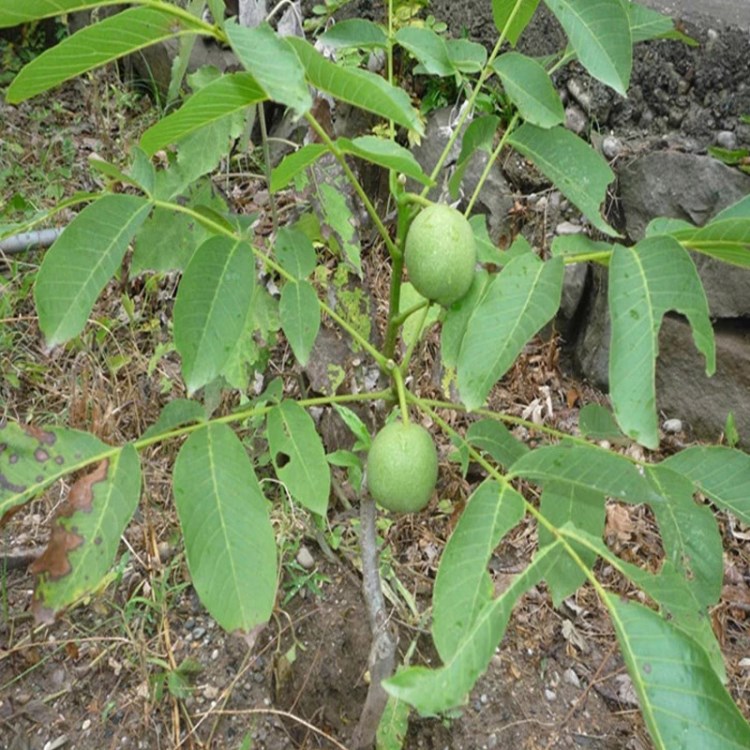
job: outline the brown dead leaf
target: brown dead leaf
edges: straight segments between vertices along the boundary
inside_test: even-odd
[[[635,526],[631,519],[629,509],[623,505],[615,504],[611,504],[607,506],[606,533],[608,537],[614,535],[619,541],[624,542],[632,538]]]
[[[68,553],[82,544],[83,538],[65,526],[61,521],[72,516],[79,511],[91,511],[93,497],[93,485],[105,479],[108,471],[109,461],[105,458],[95,470],[77,480],[71,488],[67,499],[59,508],[53,520],[52,532],[46,550],[28,567],[31,573],[38,576],[46,576],[54,581],[70,573]]]

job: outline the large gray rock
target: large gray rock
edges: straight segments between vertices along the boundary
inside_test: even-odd
[[[627,234],[634,241],[642,239],[648,222],[659,216],[688,220],[697,225],[703,225],[712,216],[750,193],[750,177],[728,167],[711,157],[677,152],[650,152],[632,161],[619,172],[619,191]],[[711,315],[715,318],[736,318],[750,315],[750,271],[728,267],[724,264],[699,254],[693,254],[707,294]]]
[[[474,207],[474,212],[486,214],[489,234],[495,242],[508,230],[509,212],[513,207],[515,197],[499,166],[496,162],[490,171],[481,191],[480,196]],[[431,112],[428,118],[425,134],[419,145],[413,148],[414,156],[427,174],[431,173],[450,138],[459,114],[450,106]],[[489,158],[488,154],[482,151],[476,151],[472,157],[463,177],[461,195],[461,205],[465,206],[477,185]],[[433,200],[448,200],[447,184],[461,148],[461,138],[458,138],[437,180],[437,186],[430,191],[429,197]],[[414,189],[420,188],[415,184],[410,187]]]
[[[743,445],[750,446],[750,326],[716,327],[717,366],[715,375],[709,378],[705,374],[705,362],[693,345],[688,323],[681,319],[666,317],[663,323],[660,338],[660,354],[656,376],[658,406],[665,416],[686,421],[696,435],[717,438],[722,432],[729,412],[733,412]]]
[[[634,242],[643,238],[647,224],[654,218],[660,216],[683,219],[702,226],[713,215],[750,193],[750,176],[728,167],[712,157],[668,151],[651,151],[637,158],[619,170],[619,191],[628,235]]]

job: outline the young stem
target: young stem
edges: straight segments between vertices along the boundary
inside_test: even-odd
[[[504,132],[497,146],[487,161],[480,177],[464,213],[467,218],[470,215],[474,205],[489,175],[491,170],[501,153],[506,143],[509,136],[515,128],[520,118],[516,112]]]
[[[378,214],[376,210],[356,176],[348,165],[344,155],[313,116],[309,112],[304,116],[313,130],[341,166],[347,178],[361,201],[392,257],[397,253],[396,248]]]
[[[267,126],[265,114],[265,105],[261,101],[257,106],[262,143],[264,165],[263,167],[267,186],[272,219],[272,223],[274,234],[278,233],[278,216],[275,197],[271,189],[271,161],[267,130]]]
[[[408,407],[404,382],[402,373],[400,368],[391,361],[390,373],[395,383],[397,392],[402,419],[404,425],[408,425],[410,420],[409,419]]]

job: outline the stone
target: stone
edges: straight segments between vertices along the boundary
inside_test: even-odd
[[[582,135],[586,130],[588,126],[588,119],[584,111],[576,104],[569,104],[565,109],[565,127],[578,135]]]
[[[680,318],[669,316],[664,319],[659,341],[660,353],[656,372],[657,402],[660,409],[669,414],[679,414],[683,423],[687,423],[696,436],[717,439],[723,431],[728,413],[733,411],[740,438],[740,445],[750,446],[750,326],[733,324],[717,325],[715,331],[717,356],[716,373],[711,377],[705,376],[705,362],[692,343],[692,336],[688,323]]]
[[[566,325],[572,322],[578,310],[584,295],[589,269],[588,264],[583,263],[567,264],[564,270],[563,288],[560,307],[558,313],[558,320],[562,325],[563,333],[566,334]]]
[[[682,432],[683,428],[683,424],[681,420],[676,418],[672,418],[664,421],[662,427],[665,432],[671,434],[676,434]]]
[[[601,149],[604,156],[611,161],[617,158],[622,153],[623,145],[620,139],[612,135],[608,135],[602,140]]]
[[[734,150],[738,147],[737,137],[734,132],[725,130],[723,131],[719,131],[716,136],[716,145],[727,150]]]
[[[643,239],[648,222],[659,216],[686,219],[700,227],[721,210],[750,194],[750,177],[726,166],[712,157],[666,151],[646,153],[619,171],[620,196],[626,231],[632,241]],[[715,318],[738,318],[750,315],[750,271],[734,267],[729,274],[727,265],[701,254],[693,253],[707,295],[711,314]]]
[[[515,203],[513,193],[504,176],[500,166],[496,163],[490,171],[474,207],[475,213],[486,214],[489,236],[495,242],[509,231],[509,213]],[[431,173],[451,135],[452,129],[459,116],[458,111],[450,107],[434,110],[428,117],[425,134],[420,144],[412,149],[414,156],[427,174]],[[465,207],[475,188],[490,157],[485,151],[477,151],[471,158],[464,174],[461,189],[459,208]],[[435,201],[451,202],[447,187],[447,183],[452,173],[452,166],[443,169],[437,180],[437,186],[430,191],[429,198]],[[459,156],[462,138],[458,138],[447,161],[448,165],[453,165]],[[419,192],[421,187],[414,183],[409,185],[409,189]]]
[[[750,193],[750,177],[726,166],[712,157],[667,151],[648,152],[619,169],[618,173],[620,193],[627,234],[634,241],[642,240],[647,225],[654,217],[661,216],[684,219],[701,226],[713,215]]]
[[[296,556],[296,560],[303,569],[310,570],[315,567],[315,560],[309,549],[303,545],[300,548]]]

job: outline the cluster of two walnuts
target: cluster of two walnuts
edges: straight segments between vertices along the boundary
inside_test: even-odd
[[[404,247],[404,260],[412,285],[424,298],[449,308],[466,295],[474,278],[476,263],[476,247],[472,229],[466,218],[455,209],[443,204],[432,204],[418,214],[409,228]],[[372,498],[382,507],[396,512],[417,512],[426,506],[436,486],[438,471],[438,460],[435,445],[428,431],[418,424],[396,421],[385,426],[374,438],[367,458],[367,485]]]

